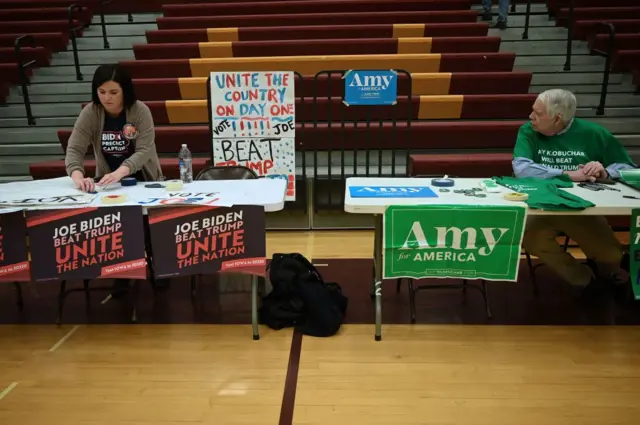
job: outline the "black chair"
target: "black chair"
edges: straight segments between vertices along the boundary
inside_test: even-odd
[[[254,171],[244,166],[209,166],[201,171],[197,176],[195,180],[234,180],[257,179],[258,177]]]
[[[257,179],[260,177],[252,170],[243,166],[209,166],[201,171],[196,177],[196,180],[238,180]],[[259,335],[257,325],[257,304],[258,292],[264,293],[265,282],[264,279],[253,276],[251,277],[252,291],[252,315],[253,339],[258,341]],[[195,310],[195,299],[198,276],[202,282],[201,275],[193,275],[191,278],[191,296]],[[241,291],[231,291],[225,292],[225,294],[240,293],[246,293]]]
[[[407,280],[409,292],[410,306],[411,323],[415,323],[416,317],[415,295],[419,290],[436,289],[462,289],[463,295],[466,296],[467,288],[472,288],[478,290],[482,295],[484,300],[487,317],[492,318],[487,285],[484,279],[481,280],[481,285],[470,284],[467,279],[462,279],[461,284],[426,285],[422,285],[415,287],[413,281],[417,279],[408,278]],[[416,175],[411,178],[442,178],[442,175]],[[401,278],[397,279],[396,290],[398,294],[401,290],[401,286],[404,279]],[[459,178],[458,176],[452,175],[448,175],[449,178]]]

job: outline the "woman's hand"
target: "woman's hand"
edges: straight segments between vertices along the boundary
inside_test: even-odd
[[[102,186],[106,186],[118,182],[130,174],[129,168],[125,166],[121,166],[115,171],[111,173],[104,175],[98,183],[98,185]]]
[[[74,171],[71,177],[76,187],[80,190],[86,192],[95,192],[95,184],[93,178],[85,178],[81,171]]]

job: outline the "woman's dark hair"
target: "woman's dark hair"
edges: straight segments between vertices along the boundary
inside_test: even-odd
[[[97,68],[94,74],[92,84],[92,100],[95,105],[102,105],[97,92],[100,86],[109,81],[113,81],[117,83],[121,86],[123,93],[123,102],[125,107],[130,107],[137,101],[131,77],[125,68],[124,68],[118,64],[110,64],[108,65],[102,65]]]

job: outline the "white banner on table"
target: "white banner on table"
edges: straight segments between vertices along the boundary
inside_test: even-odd
[[[214,165],[219,166],[226,166],[241,165],[253,170],[257,175],[272,178],[280,178],[287,181],[287,187],[286,200],[295,200],[295,140],[291,138],[246,138],[214,139]]]
[[[177,192],[168,192],[165,194],[159,194],[145,198],[138,198],[137,203],[145,207],[176,205],[187,205],[220,206],[229,207],[234,204],[233,200],[226,198],[219,192],[199,192],[179,191]]]
[[[6,206],[21,207],[56,206],[67,206],[91,204],[97,196],[96,194],[76,193],[56,193],[49,190],[35,191],[28,193],[16,193],[0,192],[0,207]]]
[[[210,87],[211,94],[212,128],[214,138],[263,137],[295,137],[295,96],[294,91],[295,81],[293,72],[274,72],[214,72],[209,75],[211,80]]]

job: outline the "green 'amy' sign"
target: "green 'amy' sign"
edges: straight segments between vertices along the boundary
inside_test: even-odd
[[[520,249],[525,227],[526,208],[518,206],[425,205],[423,206],[391,206],[386,210],[384,218],[384,278],[398,278],[403,277],[418,278],[439,277],[516,281],[520,262]]]
[[[632,213],[630,231],[630,278],[635,299],[640,301],[640,209],[633,209]]]

